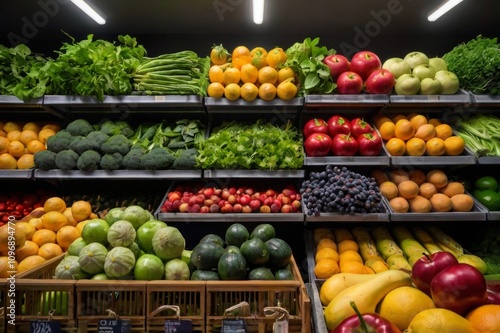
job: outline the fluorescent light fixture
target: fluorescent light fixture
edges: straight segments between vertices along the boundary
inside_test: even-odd
[[[432,21],[431,22],[435,21],[450,10],[463,1],[464,0],[448,0],[428,16],[428,21]]]
[[[253,2],[253,20],[255,24],[261,24],[263,23],[264,15],[264,10],[265,0],[252,0]]]
[[[101,25],[104,25],[106,22],[104,18],[100,15],[88,4],[83,0],[71,0],[71,2],[72,2],[96,22]]]

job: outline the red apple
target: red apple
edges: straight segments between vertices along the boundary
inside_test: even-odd
[[[202,213],[208,213],[210,212],[210,208],[208,206],[205,206],[201,207],[199,212]]]
[[[249,206],[251,207],[252,211],[258,211],[261,205],[260,201],[256,199],[254,199],[250,201]]]
[[[243,205],[242,208],[242,213],[252,213],[252,208],[248,205]]]
[[[365,82],[365,91],[369,94],[390,94],[396,82],[394,75],[389,71],[385,69],[377,69],[371,73]]]
[[[437,307],[450,310],[464,316],[475,307],[486,304],[487,300],[487,289],[486,280],[479,270],[468,264],[460,263],[446,268],[440,272],[432,279],[430,287],[432,299]]]
[[[337,88],[338,93],[343,94],[358,94],[362,92],[363,88],[363,78],[358,74],[352,71],[347,71],[340,74],[336,82]]]
[[[245,194],[241,196],[240,199],[239,203],[244,206],[249,204],[251,200],[251,197],[249,195]]]
[[[338,134],[349,134],[351,131],[351,122],[346,118],[342,116],[338,115],[333,115],[335,116],[330,117],[328,121],[327,120],[328,126],[328,135],[332,138],[336,136]]]
[[[281,213],[292,213],[293,211],[293,209],[291,205],[287,204],[286,204],[281,207]]]
[[[358,149],[358,144],[354,137],[349,134],[337,134],[333,140],[332,147],[333,154],[337,156],[352,156],[356,154]]]
[[[357,117],[359,118],[354,118],[351,122],[351,131],[352,135],[356,138],[362,134],[368,133],[372,133],[373,129],[368,122],[367,122],[362,118]]]
[[[238,203],[236,203],[233,207],[233,212],[236,213],[240,213],[242,210],[242,205]]]
[[[430,295],[430,285],[433,278],[440,272],[444,269],[455,265],[459,263],[455,256],[448,252],[442,251],[429,255],[424,253],[421,258],[417,260],[412,268],[412,281],[415,286],[420,290],[429,295]]]
[[[382,148],[382,140],[380,136],[374,131],[370,133],[365,133],[361,135],[356,139],[358,142],[358,150],[360,155],[365,156],[375,156],[379,155]]]
[[[266,205],[261,205],[263,206],[260,206],[259,212],[262,213],[271,213],[271,210],[270,206]]]
[[[308,156],[313,156],[311,157],[320,156],[325,156],[329,154],[331,150],[332,140],[328,134],[322,133],[314,133],[308,137],[304,142],[304,148]]]
[[[334,55],[329,55],[324,58],[323,62],[329,67],[331,76],[332,77],[334,81],[336,81],[339,75],[344,72],[349,71],[349,61],[345,56],[337,54],[332,54]]]
[[[381,68],[382,64],[380,58],[374,53],[370,51],[361,51],[353,55],[350,62],[350,71],[358,73],[361,77],[364,82],[372,72],[380,68]]]
[[[328,126],[327,122],[323,119],[319,118],[315,118],[308,120],[303,127],[303,132],[304,138],[308,138],[311,134],[316,133],[323,133],[327,134],[328,132]]]

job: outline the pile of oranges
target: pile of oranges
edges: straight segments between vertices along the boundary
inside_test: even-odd
[[[34,167],[34,154],[38,151],[45,150],[47,138],[53,135],[60,130],[60,125],[56,123],[49,123],[43,124],[39,122],[26,122],[8,121],[4,122],[0,121],[0,169],[29,169]]]
[[[58,256],[67,251],[72,242],[81,236],[82,229],[86,222],[91,219],[97,217],[92,211],[91,204],[83,200],[75,201],[71,206],[67,206],[65,201],[59,197],[51,197],[46,200],[43,207],[36,208],[30,215],[20,221],[15,221],[14,226],[15,230],[14,234],[16,243],[15,258],[15,263],[9,262],[8,251],[13,250],[7,247],[7,241],[9,229],[8,223],[0,228],[0,267],[0,278],[8,277],[8,271],[15,271],[20,273],[43,264],[47,261]]]
[[[276,47],[269,51],[261,47],[256,47],[251,50],[245,46],[238,46],[230,53],[221,45],[213,47],[210,54],[211,65],[209,72],[209,79],[210,83],[207,89],[207,93],[209,97],[220,98],[224,97],[229,100],[235,101],[241,98],[247,101],[252,101],[259,98],[265,101],[270,101],[277,97],[283,100],[289,100],[293,98],[297,95],[298,89],[296,84],[297,80],[297,76],[292,69],[284,65],[287,59],[286,54],[282,48]]]
[[[382,115],[375,119],[375,123],[385,144],[387,151],[393,156],[400,156],[404,155],[411,156],[441,156],[445,155],[450,156],[457,156],[462,154],[465,148],[465,142],[461,137],[454,135],[452,127],[436,118],[429,118],[425,115],[415,113],[406,115],[398,114],[390,118]]]

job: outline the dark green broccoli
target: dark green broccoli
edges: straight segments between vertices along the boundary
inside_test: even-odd
[[[63,170],[72,170],[77,168],[77,163],[79,156],[76,152],[70,149],[69,149],[58,152],[56,155],[55,162],[57,168]]]
[[[131,142],[130,141],[127,137],[122,134],[118,134],[118,135],[111,136],[107,141],[102,144],[101,148],[101,152],[105,154],[108,154],[119,153],[123,156],[125,156],[129,151],[131,146]]]
[[[131,149],[128,154],[124,156],[123,161],[123,166],[125,169],[132,170],[138,170],[142,169],[141,164],[141,159],[144,154],[145,154],[145,150],[141,148],[143,147],[137,146],[132,146]]]
[[[110,154],[104,154],[100,162],[100,164],[101,168],[108,171],[111,171],[119,169],[122,167],[123,160],[123,156],[119,153],[114,153]]]
[[[193,148],[189,148],[191,149],[182,150],[175,160],[172,167],[173,169],[186,170],[195,169],[196,163],[196,157],[198,153],[197,149]]]
[[[49,137],[48,136],[46,144],[47,146],[47,150],[49,150],[55,153],[59,153],[61,151],[69,149],[69,147],[74,137],[67,131],[65,130],[61,130],[56,133],[56,134]]]
[[[67,131],[74,136],[86,136],[91,132],[95,129],[94,128],[87,120],[83,119],[76,119],[68,124],[66,127]]]
[[[171,153],[165,148],[161,147],[155,147],[142,156],[141,161],[141,168],[148,170],[163,170],[171,168],[175,160],[175,156]]]
[[[86,141],[84,136],[74,136],[69,146],[69,148],[79,154],[79,155],[88,150],[91,150],[91,148],[87,141]]]
[[[55,152],[48,150],[42,150],[34,153],[34,160],[35,168],[42,170],[47,170],[56,169],[56,165],[55,161],[56,157],[57,154]]]
[[[100,151],[102,144],[108,140],[109,136],[102,132],[97,130],[88,134],[86,137],[87,140],[90,141],[89,143],[92,147],[93,150]]]
[[[101,158],[101,157],[100,153],[94,150],[87,150],[80,155],[77,161],[77,167],[79,170],[86,171],[93,171],[98,169],[100,164]]]
[[[104,133],[109,136],[113,136],[119,134],[125,135],[127,138],[131,138],[134,134],[135,132],[131,126],[126,121],[122,120],[113,121],[108,119],[103,119],[100,124],[100,131]]]

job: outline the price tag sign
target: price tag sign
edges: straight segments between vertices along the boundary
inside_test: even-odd
[[[165,333],[192,333],[192,322],[189,320],[167,320],[166,319],[164,329],[165,327]]]
[[[131,333],[131,323],[129,319],[106,318],[98,319],[98,324],[97,333]]]
[[[273,325],[273,333],[287,333],[289,332],[288,327],[288,321],[276,321]]]
[[[52,333],[61,332],[61,326],[59,321],[47,320],[33,320],[35,321],[31,321],[30,328],[30,333]]]
[[[221,333],[246,333],[246,321],[243,319],[223,319],[222,324]]]

